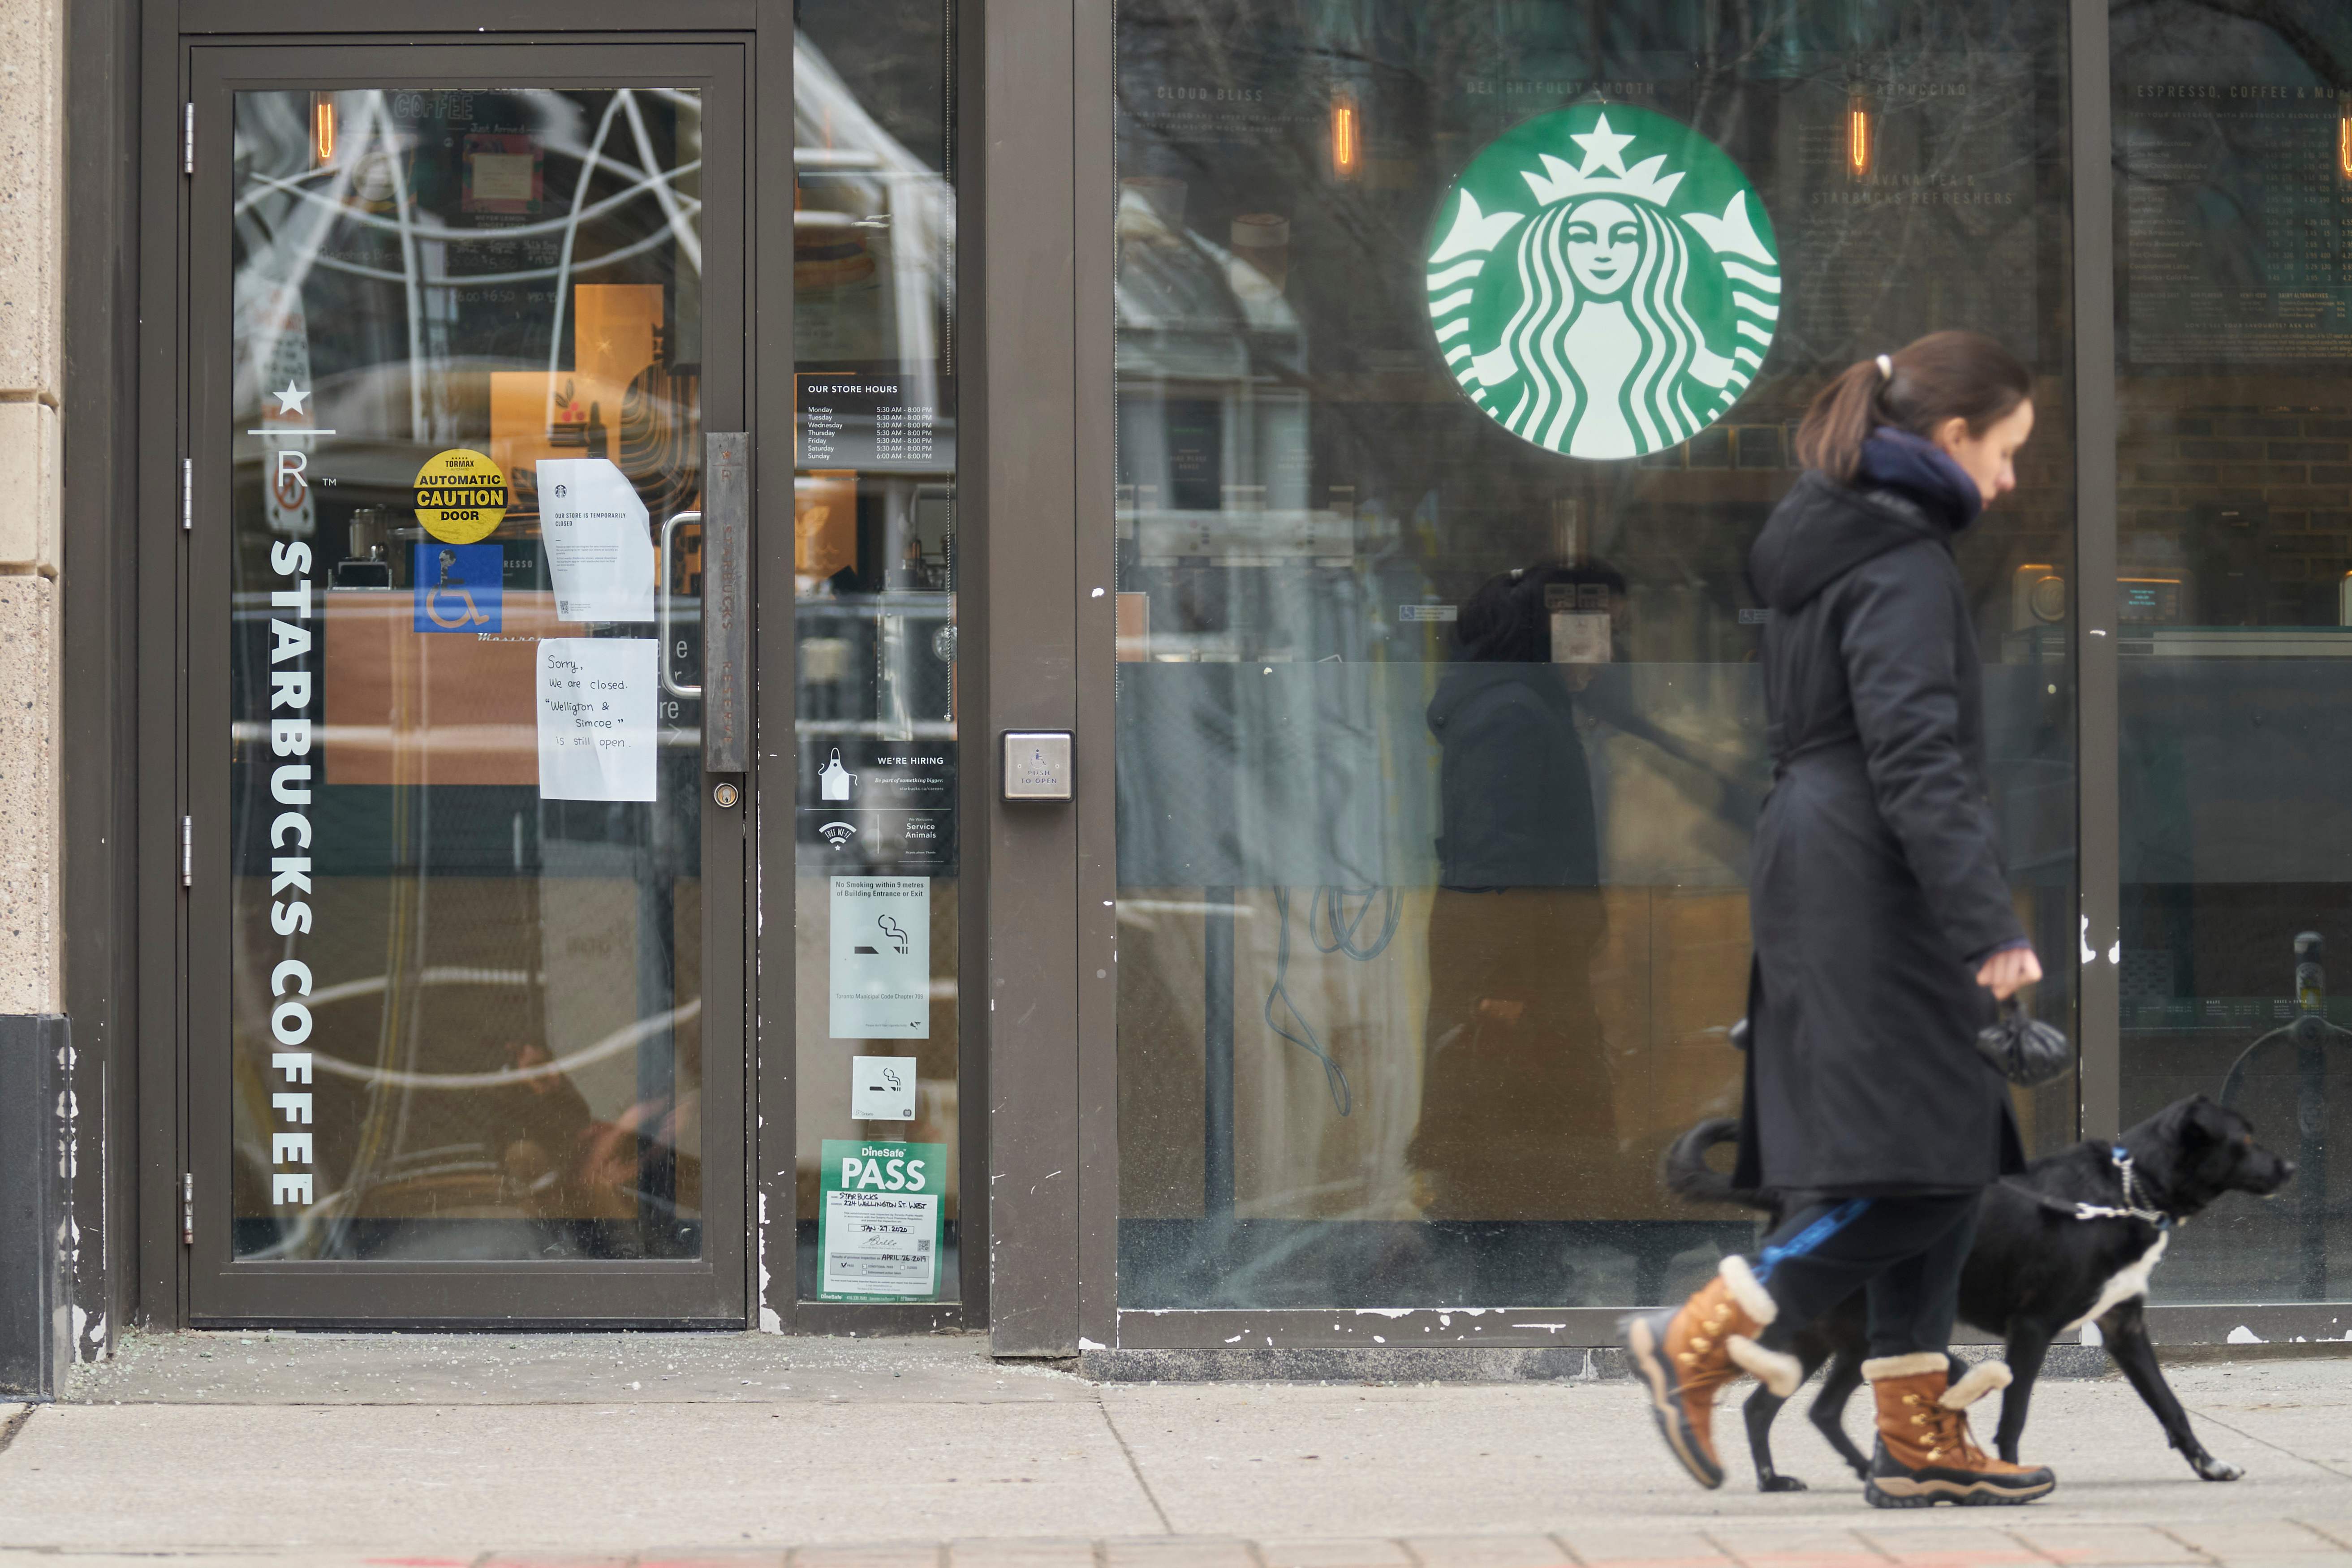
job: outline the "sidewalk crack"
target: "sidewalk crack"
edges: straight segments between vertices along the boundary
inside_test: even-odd
[[[2336,1535],[2305,1520],[2294,1519],[2287,1521],[2309,1531],[2333,1545],[2352,1549],[2352,1531],[2347,1531],[2342,1536]]]
[[[1118,1428],[1107,1404],[1097,1396],[1097,1403],[1098,1411],[1126,1461],[1132,1475],[1160,1523],[1164,1533],[1171,1536],[1177,1533],[1166,1510],[1144,1475],[1129,1444]]]
[[[2053,1552],[2044,1549],[2021,1531],[2022,1527],[1993,1526],[1994,1531],[2010,1539],[2033,1556],[2052,1564],[2060,1563],[2063,1560]]]
[[[2312,1458],[2242,1428],[2214,1415],[2204,1408],[2191,1408],[2191,1412],[2197,1418],[2298,1462],[2305,1463],[2327,1474],[2344,1477],[2346,1473],[2328,1461]]]
[[[19,1413],[4,1423],[0,1423],[0,1454],[5,1454],[32,1417],[38,1406],[27,1405]]]
[[[1732,1551],[1711,1531],[1701,1530],[1694,1532],[1727,1561],[1742,1568],[1749,1568],[1744,1558]]]
[[[1695,1532],[1727,1559],[1740,1568],[1751,1568],[1748,1559],[1724,1540],[1714,1529],[1703,1529]],[[1857,1528],[1846,1527],[1840,1531],[1856,1543],[1864,1554],[1871,1555],[1889,1563],[1896,1563],[1896,1558]]]
[[[2159,1523],[2150,1525],[2157,1533],[2196,1553],[2202,1562],[2209,1564],[2218,1563],[2221,1561],[2211,1552],[2183,1538],[2168,1526]]]
[[[1904,1560],[1894,1549],[1876,1538],[1873,1531],[1879,1526],[1866,1525],[1853,1527],[1852,1533],[1867,1547],[1890,1563],[1899,1563]],[[2032,1555],[2042,1562],[2054,1563],[2057,1560],[2031,1547],[2030,1543],[2026,1543]],[[1885,1521],[1884,1525],[1890,1526],[1906,1521]],[[1927,1510],[1927,1513],[1932,1517],[1933,1510]]]

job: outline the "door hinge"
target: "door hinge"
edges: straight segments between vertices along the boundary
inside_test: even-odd
[[[192,816],[184,815],[182,843],[182,876],[184,888],[193,888],[193,838]]]
[[[195,118],[193,100],[184,104],[184,174],[193,175],[194,168]]]
[[[193,521],[193,458],[183,458],[183,476],[182,517],[184,531],[192,531]]]
[[[182,1238],[184,1247],[194,1247],[194,1237],[193,1173],[184,1173],[184,1180],[182,1211]]]

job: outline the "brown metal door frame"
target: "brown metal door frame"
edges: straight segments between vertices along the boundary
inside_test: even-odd
[[[975,71],[984,124],[967,120],[972,174],[984,190],[982,228],[965,241],[976,259],[982,346],[966,349],[967,379],[983,389],[967,417],[967,489],[985,515],[983,551],[967,557],[990,632],[977,670],[984,727],[965,742],[968,756],[986,745],[985,795],[965,838],[1005,871],[985,885],[987,1008],[971,1015],[987,1031],[991,1105],[1005,1108],[991,1128],[989,1247],[995,1271],[989,1322],[997,1355],[1056,1357],[1116,1342],[1117,970],[1112,511],[1114,257],[1113,33],[1110,0],[992,0]],[[1011,728],[1074,729],[1076,798],[1070,805],[1003,804],[996,787],[996,735]]]
[[[180,892],[175,937],[181,1144],[193,1179],[194,1228],[185,1268],[188,1322],[366,1323],[571,1322],[740,1325],[750,1318],[747,1214],[750,952],[739,941],[733,966],[705,961],[703,1124],[705,1160],[704,1255],[696,1260],[503,1262],[236,1262],[231,1258],[229,1222],[228,745],[226,723],[228,482],[222,452],[206,449],[225,426],[229,347],[229,156],[236,90],[362,86],[542,87],[692,86],[705,90],[705,427],[748,429],[751,404],[748,342],[751,66],[750,39],[500,39],[384,47],[356,40],[276,43],[187,41],[182,61],[196,149],[178,227],[184,374],[174,376],[176,451],[193,458],[193,525],[183,559],[181,724],[162,754],[179,756],[181,808],[194,823],[191,885]],[[745,811],[722,811],[706,802],[701,812],[705,932],[745,932],[751,833]],[[170,560],[181,544],[167,508],[142,508],[147,562]]]

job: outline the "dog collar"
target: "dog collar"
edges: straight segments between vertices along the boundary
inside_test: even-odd
[[[2118,1143],[2111,1146],[2111,1162],[2117,1172],[2125,1205],[2116,1207],[2077,1202],[2074,1206],[2076,1218],[2084,1220],[2113,1217],[2131,1217],[2154,1225],[2160,1230],[2169,1230],[2179,1222],[2173,1215],[2147,1201],[2145,1189],[2136,1171],[2134,1160],[2126,1148]]]

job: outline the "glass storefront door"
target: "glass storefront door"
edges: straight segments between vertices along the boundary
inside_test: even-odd
[[[1748,8],[1143,0],[1118,13],[1117,331],[1118,1291],[1123,1310],[1621,1306],[1670,1300],[1751,1233],[1747,1215],[1695,1210],[1660,1189],[1660,1151],[1700,1118],[1737,1114],[1741,1061],[1726,1037],[1746,1004],[1749,835],[1769,780],[1748,547],[1798,470],[1790,437],[1813,393],[1846,365],[1943,327],[1992,333],[2034,369],[2041,421],[2014,498],[1993,510],[1959,548],[1985,659],[1995,793],[2020,915],[2051,968],[2040,1008],[2068,1016],[2075,936],[2073,441],[2065,6],[1790,2]],[[2071,1080],[2020,1104],[2037,1145],[2075,1137]]]
[[[719,727],[720,642],[704,638],[705,590],[726,551],[717,510],[742,493],[711,433],[746,430],[744,50],[730,46],[197,50],[187,388],[190,1126],[195,1318],[744,1320],[745,783],[705,731]]]

